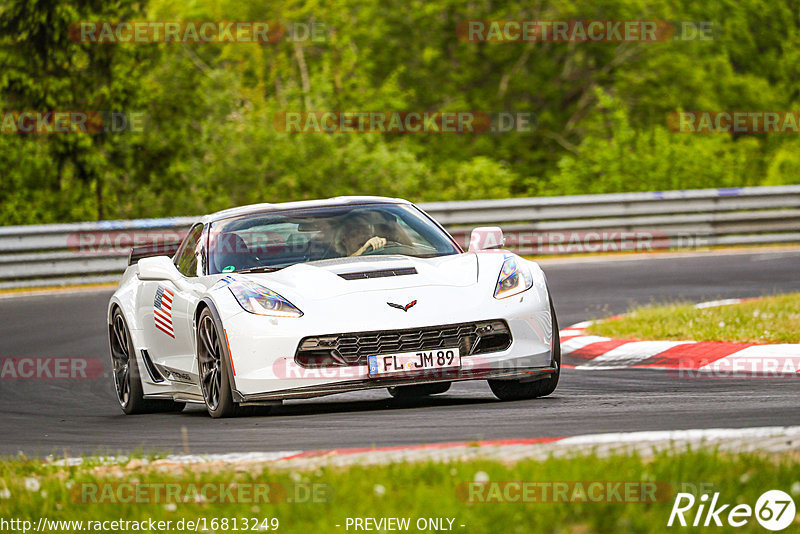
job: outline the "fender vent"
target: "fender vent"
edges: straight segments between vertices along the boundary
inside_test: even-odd
[[[342,273],[337,273],[340,277],[346,280],[356,280],[388,277],[409,275],[413,275],[417,274],[417,270],[413,267],[405,267],[407,268],[402,268],[378,270],[354,272]]]
[[[141,349],[141,353],[144,364],[147,371],[152,381],[156,383],[160,383],[164,381],[164,378],[154,365],[147,350],[145,349]]]

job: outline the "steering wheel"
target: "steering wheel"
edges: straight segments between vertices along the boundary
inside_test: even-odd
[[[382,247],[378,249],[374,249],[370,248],[369,250],[362,253],[362,256],[371,255],[384,251],[388,248],[396,248],[400,247],[405,248],[413,248],[408,245],[387,239],[386,244]]]

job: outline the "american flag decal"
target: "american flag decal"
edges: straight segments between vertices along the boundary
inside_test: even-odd
[[[154,317],[155,327],[171,337],[175,337],[173,328],[172,315],[172,307],[174,295],[173,291],[163,286],[159,286],[155,294],[154,305]]]

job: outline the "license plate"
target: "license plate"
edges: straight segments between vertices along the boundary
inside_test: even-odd
[[[458,368],[461,366],[459,348],[451,348],[426,351],[421,351],[381,355],[368,355],[369,377],[402,374],[413,374],[417,372],[438,369]]]

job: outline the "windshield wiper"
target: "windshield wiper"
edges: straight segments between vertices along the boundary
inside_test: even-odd
[[[283,266],[258,266],[247,269],[236,271],[236,273],[255,273],[272,272],[280,270],[286,267]]]

